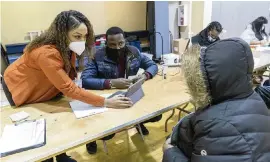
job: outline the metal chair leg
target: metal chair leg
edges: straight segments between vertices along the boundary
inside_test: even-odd
[[[174,110],[173,108],[172,113],[166,120],[165,123],[165,132],[167,132],[167,125],[168,121],[172,118],[175,112],[175,108]]]
[[[103,145],[105,153],[108,155],[108,151],[107,147],[106,142],[107,141],[103,140]]]
[[[181,117],[181,113],[183,111],[180,109],[184,109],[188,106],[188,103],[186,103],[182,108],[177,110],[179,110],[178,118],[178,122],[179,121]]]
[[[179,121],[181,117],[181,113],[182,111],[180,109],[178,116],[178,121]]]
[[[144,134],[143,136],[142,130],[140,124],[136,125],[138,126],[140,135],[141,135],[143,142],[144,140]]]

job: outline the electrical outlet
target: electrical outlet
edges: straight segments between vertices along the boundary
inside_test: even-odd
[[[25,42],[26,41],[30,41],[30,37],[31,36],[27,35],[25,36],[24,37]]]

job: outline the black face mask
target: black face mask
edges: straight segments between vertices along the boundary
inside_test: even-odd
[[[118,62],[119,57],[125,54],[125,47],[120,49],[114,49],[107,47],[106,48],[106,53],[108,58],[116,62]]]

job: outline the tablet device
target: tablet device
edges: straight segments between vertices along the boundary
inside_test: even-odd
[[[134,104],[140,100],[144,95],[144,93],[142,89],[142,85],[144,81],[145,80],[141,79],[139,80],[135,83],[130,86],[126,92],[122,91],[118,91],[114,93],[110,96],[107,98],[111,98],[117,95],[125,95],[123,96],[128,97],[132,100],[133,104]]]

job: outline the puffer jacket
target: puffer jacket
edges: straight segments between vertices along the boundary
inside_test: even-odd
[[[241,39],[235,38],[222,40],[215,43],[200,51],[198,47],[192,47],[183,58],[183,69],[188,87],[193,101],[197,108],[195,112],[187,116],[176,125],[171,136],[171,142],[174,147],[165,150],[163,157],[163,162],[270,162],[270,113],[262,99],[252,88],[251,78],[254,66],[253,56],[249,46],[246,42]]]

